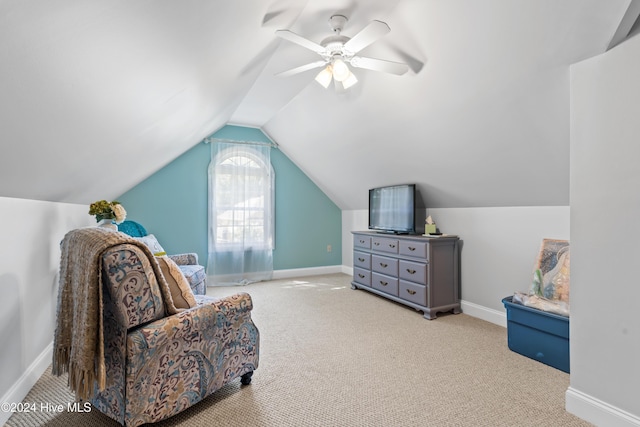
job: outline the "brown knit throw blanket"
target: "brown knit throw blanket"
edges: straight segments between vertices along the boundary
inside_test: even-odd
[[[93,397],[95,381],[100,391],[105,388],[106,378],[104,354],[102,295],[102,254],[112,246],[124,243],[136,245],[142,249],[150,261],[163,294],[166,314],[175,314],[175,310],[168,286],[152,253],[144,244],[122,233],[99,227],[90,227],[73,230],[66,234],[61,245],[61,255],[57,317],[57,322],[54,339],[52,374],[59,375],[69,372],[68,385],[75,393],[77,398],[88,400]]]

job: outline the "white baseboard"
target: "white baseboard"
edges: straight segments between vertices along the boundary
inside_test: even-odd
[[[21,403],[28,393],[51,363],[53,348],[53,343],[52,341],[25,371],[14,385],[8,390],[4,396],[0,397],[0,403]],[[13,413],[5,412],[0,410],[0,425],[4,425]]]
[[[565,409],[578,417],[598,426],[617,427],[636,427],[640,426],[640,417],[636,416],[573,388],[569,387],[565,394]]]
[[[273,275],[273,279],[282,279],[306,276],[310,276],[327,274],[342,273],[343,271],[343,265],[335,265],[334,266],[330,266],[314,267],[293,269],[279,270],[274,270]]]
[[[462,312],[466,314],[495,324],[507,328],[507,321],[505,312],[500,311],[489,308],[473,303],[461,300],[461,308]]]

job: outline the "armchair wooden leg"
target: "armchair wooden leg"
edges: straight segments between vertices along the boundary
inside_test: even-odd
[[[244,385],[248,385],[251,383],[251,379],[253,374],[253,371],[245,373],[241,377],[241,384]]]

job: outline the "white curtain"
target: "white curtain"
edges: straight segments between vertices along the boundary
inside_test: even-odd
[[[209,222],[207,276],[208,285],[241,285],[272,278],[273,272],[274,214],[274,175],[270,160],[270,146],[265,144],[215,142],[211,143],[211,162],[209,168]]]

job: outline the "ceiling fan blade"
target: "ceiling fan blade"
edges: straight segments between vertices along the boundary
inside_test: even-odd
[[[388,25],[382,21],[374,20],[343,45],[345,50],[355,54],[391,31]]]
[[[321,67],[326,65],[328,63],[323,60],[318,61],[307,64],[288,70],[276,74],[276,76],[282,77],[286,77],[290,76],[307,71],[312,69]]]
[[[354,56],[350,62],[353,67],[366,69],[384,72],[397,75],[402,75],[406,73],[409,68],[407,64],[403,63],[390,61],[364,57],[360,57]]]
[[[320,54],[326,53],[326,49],[322,46],[299,35],[288,30],[278,30],[274,33],[279,37],[297,44],[308,49]]]

